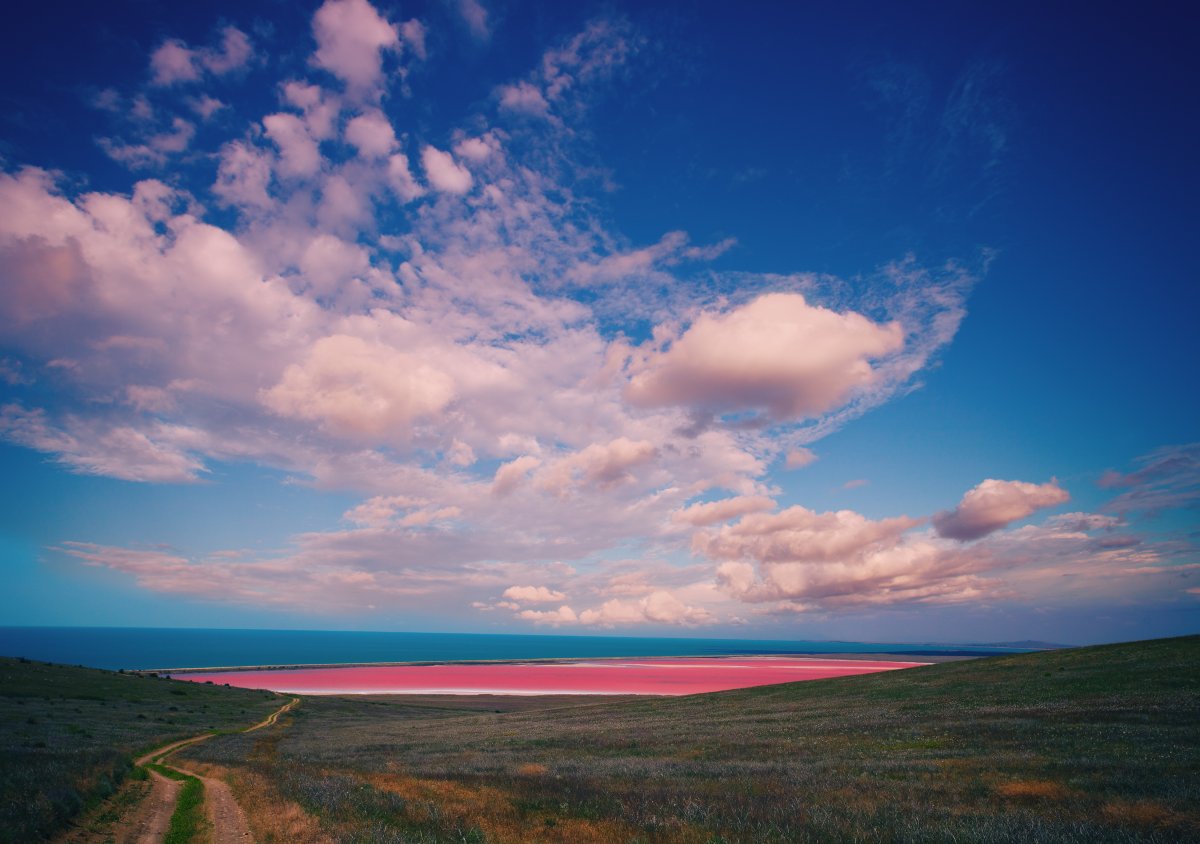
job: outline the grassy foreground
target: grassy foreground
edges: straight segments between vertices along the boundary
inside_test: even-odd
[[[1182,841],[1200,840],[1200,637],[1183,638],[950,663],[896,672],[685,697],[611,701],[505,699],[311,698],[269,731],[219,737],[182,753],[226,771],[260,841],[422,842],[616,842],[869,841],[1026,842]]]
[[[29,842],[43,840],[60,831],[90,805],[112,794],[132,769],[132,760],[143,752],[170,741],[210,731],[242,728],[268,715],[280,703],[274,694],[0,657],[0,842]]]

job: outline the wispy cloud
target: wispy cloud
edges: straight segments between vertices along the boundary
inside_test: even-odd
[[[1188,507],[1193,509],[1200,501],[1200,443],[1163,447],[1135,460],[1136,470],[1126,473],[1109,470],[1097,482],[1102,488],[1124,490],[1104,506],[1107,511],[1121,513],[1141,511],[1154,512]]]

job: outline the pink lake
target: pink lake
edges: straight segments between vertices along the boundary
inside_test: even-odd
[[[913,667],[924,663],[825,658],[778,657],[714,658],[644,658],[558,662],[359,666],[189,673],[172,675],[177,679],[300,694],[621,694],[682,695],[798,681],[848,676]]]

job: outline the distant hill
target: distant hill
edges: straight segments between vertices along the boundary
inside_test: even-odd
[[[978,647],[1001,648],[1030,649],[1031,650],[1052,650],[1070,648],[1074,646],[1037,640],[1023,640],[1019,641],[986,643],[974,643],[970,646]]]

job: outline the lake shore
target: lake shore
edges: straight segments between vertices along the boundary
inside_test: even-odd
[[[512,660],[356,665],[250,668],[244,667],[231,671],[173,671],[168,674],[175,679],[309,695],[683,695],[913,668],[931,663],[841,656],[784,655],[732,657],[724,656],[589,659]]]

